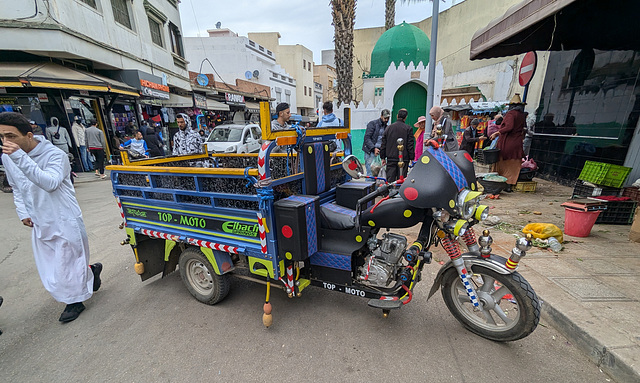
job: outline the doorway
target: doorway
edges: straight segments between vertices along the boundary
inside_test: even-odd
[[[415,130],[413,126],[417,121],[419,116],[426,116],[427,91],[423,86],[415,82],[408,82],[400,87],[395,93],[393,101],[393,109],[390,122],[395,122],[399,110],[403,108],[408,110],[408,115],[405,122]]]

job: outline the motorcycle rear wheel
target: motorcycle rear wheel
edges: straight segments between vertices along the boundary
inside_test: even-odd
[[[503,342],[521,339],[532,333],[539,323],[541,305],[535,292],[526,280],[518,273],[504,275],[484,267],[476,265],[472,267],[473,274],[469,276],[471,282],[475,289],[483,308],[474,307],[469,298],[456,269],[450,269],[444,274],[442,282],[442,295],[446,305],[455,318],[468,330],[487,339]]]

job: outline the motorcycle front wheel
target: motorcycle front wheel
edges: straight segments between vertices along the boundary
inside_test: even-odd
[[[503,275],[481,266],[476,265],[472,267],[473,274],[469,278],[475,289],[482,308],[474,307],[467,294],[460,277],[454,268],[450,269],[444,274],[442,282],[442,296],[449,310],[460,323],[471,332],[488,339],[501,342],[518,340],[527,336],[536,329],[540,316],[540,303],[533,289],[525,279],[518,273]]]

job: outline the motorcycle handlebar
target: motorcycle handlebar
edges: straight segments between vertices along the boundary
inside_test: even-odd
[[[358,206],[362,206],[375,199],[376,197],[385,195],[389,192],[389,187],[393,185],[394,184],[384,184],[379,187],[374,191],[358,200],[357,203]]]

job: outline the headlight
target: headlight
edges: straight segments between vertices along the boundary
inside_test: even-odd
[[[481,194],[480,192],[475,192],[465,189],[458,194],[456,206],[458,211],[462,218],[466,220],[470,219],[473,215],[475,211],[480,198]]]
[[[230,153],[235,152],[237,151],[237,147],[234,145],[229,147],[225,150],[226,153]]]
[[[479,205],[476,210],[474,215],[475,219],[479,221],[483,221],[488,218],[489,214],[489,207],[486,205]]]
[[[467,229],[468,229],[469,223],[465,220],[459,219],[461,220],[453,220],[446,223],[445,227],[448,231],[456,236],[461,236],[465,234]]]

